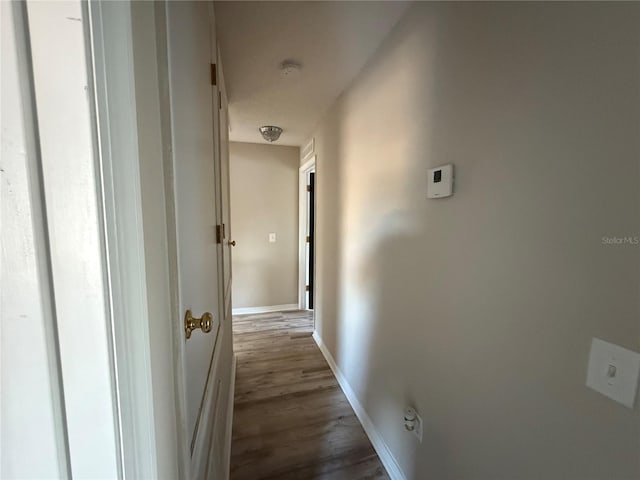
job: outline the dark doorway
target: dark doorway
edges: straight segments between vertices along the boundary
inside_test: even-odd
[[[309,206],[309,252],[307,269],[309,273],[308,296],[308,309],[314,309],[314,271],[315,229],[315,173],[311,172],[309,178],[309,186],[308,190],[309,194],[308,204]]]

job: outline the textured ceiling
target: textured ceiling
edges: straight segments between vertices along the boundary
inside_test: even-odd
[[[303,2],[254,2],[215,2],[216,21],[228,93],[232,141],[264,143],[258,131],[261,125],[276,125],[283,128],[284,132],[277,144],[299,146],[307,139],[323,114],[359,72],[405,11],[408,3],[395,1],[387,2]],[[283,76],[278,65],[285,59],[295,60],[303,66],[298,75]]]

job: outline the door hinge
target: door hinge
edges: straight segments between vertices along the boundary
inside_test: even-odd
[[[224,237],[224,225],[216,225],[216,242],[217,244],[221,244]]]
[[[306,238],[306,243],[310,243],[311,242],[311,238],[312,237],[308,236]]]
[[[216,64],[212,64],[210,65],[211,73],[211,85],[217,85],[217,71]]]
[[[312,188],[311,190],[311,185],[307,185],[306,187],[306,191],[309,192],[311,192]]]
[[[222,104],[221,93],[222,92],[218,91],[218,103],[220,111],[222,108]]]
[[[306,292],[310,291],[310,286],[308,285],[305,286],[305,291],[308,291]]]

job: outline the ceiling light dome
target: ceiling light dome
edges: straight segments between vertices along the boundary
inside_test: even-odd
[[[277,141],[282,133],[283,129],[277,126],[263,126],[259,128],[259,130],[262,136],[266,141],[273,142]]]

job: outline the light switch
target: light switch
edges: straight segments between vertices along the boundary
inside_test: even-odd
[[[271,243],[275,243],[276,241],[276,233],[269,233],[269,242]]]
[[[587,374],[587,386],[628,407],[633,409],[640,371],[640,354],[617,345],[595,338],[592,341]]]

